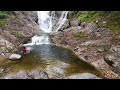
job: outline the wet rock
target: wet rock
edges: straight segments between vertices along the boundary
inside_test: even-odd
[[[8,58],[11,60],[17,60],[21,59],[21,55],[19,54],[13,54]]]
[[[63,32],[64,31],[60,29],[57,31],[59,31]]]
[[[100,79],[100,78],[93,74],[89,73],[81,73],[83,74],[78,74],[72,75],[68,77],[66,78],[68,79]]]

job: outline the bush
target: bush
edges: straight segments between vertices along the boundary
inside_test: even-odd
[[[3,19],[8,17],[10,13],[9,11],[0,11],[0,19]]]

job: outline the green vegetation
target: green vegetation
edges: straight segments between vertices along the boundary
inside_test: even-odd
[[[104,27],[112,29],[114,31],[120,31],[120,11],[72,11],[70,12],[68,17],[71,18],[76,18],[76,19],[79,23],[80,19],[82,22],[92,23],[90,22],[98,23],[96,24],[100,27]],[[105,23],[102,22],[106,21],[105,22]]]
[[[82,21],[89,22],[91,22],[97,20],[99,20],[104,17],[108,15],[111,11],[72,11],[69,15],[69,17],[73,18],[77,18],[78,23],[80,20]]]
[[[0,11],[0,19],[3,19],[8,17],[10,13],[9,11]]]
[[[100,11],[88,11],[84,12],[81,16],[78,17],[78,21],[82,20],[81,21],[89,22],[94,21],[100,17],[103,13]]]
[[[72,35],[74,39],[79,40],[80,40],[80,39],[85,37],[85,33],[81,32],[74,32]]]
[[[9,16],[11,12],[9,11],[0,11],[0,27],[4,26],[5,22],[6,22],[6,18],[9,17]]]
[[[6,22],[5,19],[0,19],[0,27],[1,27],[6,24],[4,23]]]

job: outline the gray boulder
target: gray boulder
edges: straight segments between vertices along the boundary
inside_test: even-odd
[[[11,60],[17,60],[21,59],[21,55],[19,54],[13,54],[8,58]]]

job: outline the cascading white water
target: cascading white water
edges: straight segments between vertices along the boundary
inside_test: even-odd
[[[68,11],[62,11],[61,15],[59,19],[58,24],[57,22],[53,23],[53,19],[51,18],[54,18],[55,14],[55,11],[52,11],[50,15],[50,11],[38,11],[38,21],[40,28],[41,29],[45,32],[57,32],[62,26],[65,22],[67,18]],[[55,27],[52,26],[55,24]],[[52,29],[53,28],[55,29]]]
[[[38,21],[40,29],[47,33],[56,32],[60,29],[65,22],[67,18],[68,11],[62,11],[62,12],[59,19],[58,24],[57,22],[53,23],[53,19],[55,16],[55,12],[57,11],[37,11],[38,15]],[[48,35],[43,34],[42,36],[37,36],[37,35],[33,37],[32,38],[32,42],[27,44],[24,44],[24,46],[31,45],[35,45],[46,44],[50,44],[49,40]],[[54,26],[55,24],[55,28]]]
[[[47,35],[37,36],[36,34],[33,38],[32,36],[32,42],[27,44],[24,44],[24,46],[39,45],[44,44],[49,44],[49,42],[50,44],[49,39]]]
[[[55,31],[58,31],[62,26],[65,22],[67,18],[68,11],[63,11],[60,18],[58,23],[57,24],[57,28],[56,26]]]
[[[49,16],[50,11],[38,11],[38,21],[40,28],[41,29],[45,32],[51,32],[52,28],[52,19],[50,15]]]

